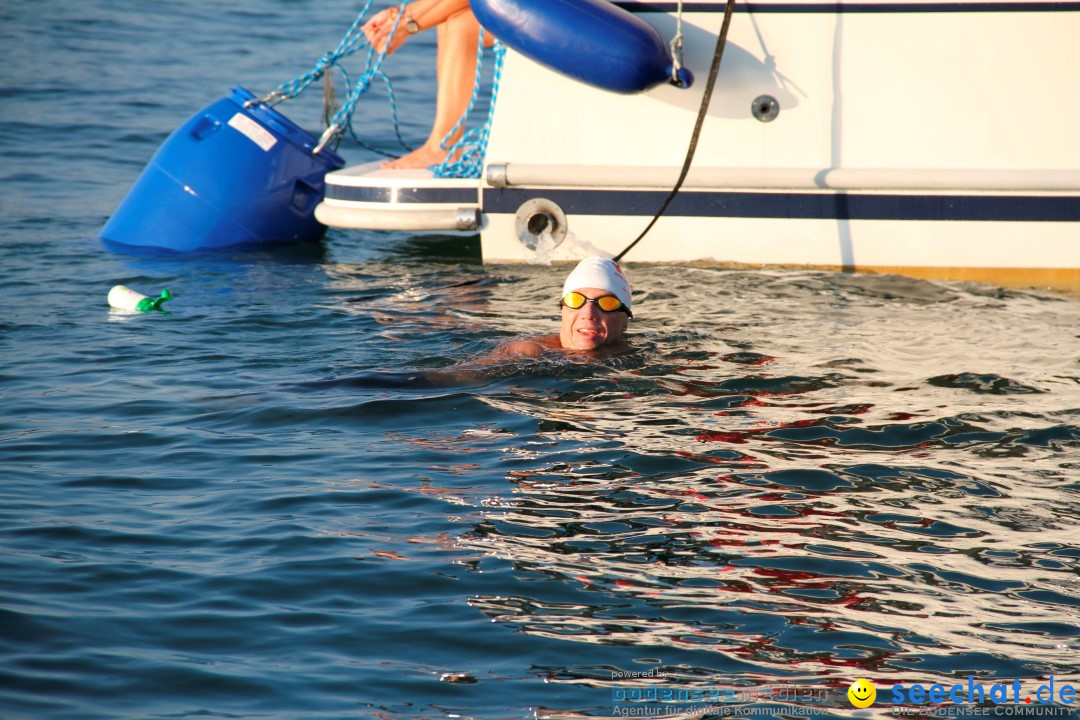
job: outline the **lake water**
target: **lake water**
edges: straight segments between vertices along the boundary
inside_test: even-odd
[[[480,265],[476,239],[334,231],[317,247],[176,257],[143,257],[106,252],[95,236],[156,147],[182,120],[239,84],[260,93],[301,72],[336,43],[358,7],[342,1],[137,2],[8,0],[0,6],[0,248],[0,519],[0,718],[606,718],[662,706],[631,700],[668,692],[683,717],[764,711],[783,717],[852,716],[846,688],[862,677],[878,686],[872,716],[892,715],[894,685],[1008,685],[1008,704],[981,707],[992,715],[1033,708],[1077,716],[1060,691],[1080,682],[1080,304],[1075,297],[887,277],[628,265],[635,291],[634,351],[599,363],[556,358],[496,365],[471,363],[504,338],[555,331],[563,268]],[[430,123],[433,46],[423,37],[389,63],[407,137],[420,142]],[[109,311],[105,294],[119,282],[148,293],[171,288],[170,314],[130,316]],[[385,98],[362,105],[356,123],[366,140],[392,148]],[[303,98],[280,108],[293,119],[318,131],[319,100]],[[1035,693],[1054,678],[1057,705],[1042,706]],[[341,150],[353,162],[373,157],[347,144]]]

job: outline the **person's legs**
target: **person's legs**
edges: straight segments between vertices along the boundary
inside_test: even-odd
[[[471,11],[465,10],[450,17],[437,28],[437,97],[435,118],[430,136],[422,146],[400,158],[382,163],[385,168],[421,168],[440,163],[446,158],[446,151],[440,147],[441,141],[459,120],[467,107],[472,94],[475,81],[479,25]],[[448,146],[460,139],[461,129],[448,142]],[[490,38],[485,37],[486,45],[490,44]]]

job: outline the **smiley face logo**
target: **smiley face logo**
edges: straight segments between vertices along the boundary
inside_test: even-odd
[[[865,679],[859,679],[848,688],[848,697],[852,705],[857,708],[865,708],[873,704],[876,698],[876,688],[872,683]]]

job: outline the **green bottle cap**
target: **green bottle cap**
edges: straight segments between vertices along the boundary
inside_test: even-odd
[[[161,304],[173,298],[172,294],[167,288],[162,290],[161,294],[156,298],[145,298],[139,301],[135,309],[139,312],[148,312],[152,310],[161,310]]]

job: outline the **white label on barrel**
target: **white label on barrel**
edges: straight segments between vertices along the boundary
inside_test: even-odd
[[[274,136],[255,121],[246,115],[238,112],[228,121],[228,125],[235,129],[248,138],[265,151],[269,151],[276,144],[277,140]]]

